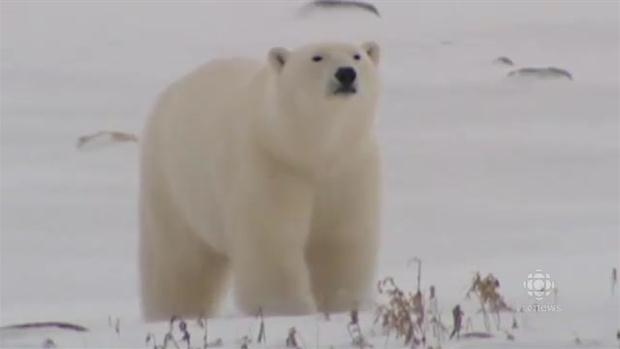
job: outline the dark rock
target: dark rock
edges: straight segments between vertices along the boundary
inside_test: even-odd
[[[379,17],[381,16],[377,8],[373,4],[362,1],[350,0],[314,0],[305,6],[302,10],[305,11],[318,8],[329,9],[337,8],[346,9],[360,9],[371,13]]]
[[[509,72],[507,76],[510,77],[529,77],[541,79],[564,79],[573,80],[572,75],[567,70],[555,67],[538,68],[532,67],[528,67],[526,68],[522,68]]]
[[[504,65],[513,66],[514,64],[514,62],[509,58],[505,56],[501,56],[494,60],[494,63]]]

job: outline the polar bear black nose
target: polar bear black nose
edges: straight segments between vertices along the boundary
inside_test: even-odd
[[[344,86],[349,86],[355,81],[356,77],[356,71],[351,67],[339,67],[335,74],[335,78]]]

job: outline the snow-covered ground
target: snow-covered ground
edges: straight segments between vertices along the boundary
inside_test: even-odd
[[[263,58],[271,46],[294,45],[328,38],[360,42],[373,38],[382,44],[384,91],[378,129],[384,153],[384,209],[383,208],[381,276],[393,276],[402,288],[414,290],[416,285],[416,268],[407,264],[415,256],[423,261],[422,286],[436,285],[442,319],[451,327],[451,308],[458,303],[474,321],[474,330],[483,331],[474,303],[463,298],[475,272],[492,273],[500,280],[502,294],[515,309],[535,303],[522,286],[528,275],[538,269],[550,274],[558,293],[544,301],[558,306],[562,311],[548,313],[518,313],[519,329],[510,329],[510,316],[502,324],[516,337],[509,342],[503,332],[494,332],[496,338],[442,342],[442,348],[570,348],[618,347],[615,337],[619,326],[618,291],[612,296],[610,282],[612,267],[619,267],[619,5],[615,1],[375,2],[382,14],[380,20],[364,12],[333,13],[328,11],[299,16],[297,2],[1,1],[1,230],[0,230],[0,326],[32,321],[69,321],[92,329],[82,335],[65,331],[0,331],[0,347],[40,346],[47,337],[53,339],[59,347],[145,347],[145,337],[151,331],[161,343],[168,324],[145,325],[140,320],[137,286],[137,145],[127,142],[96,151],[77,151],[75,144],[79,136],[107,129],[138,133],[158,92],[166,84],[214,56],[247,55]],[[346,347],[351,343],[346,330],[347,316],[335,316],[328,322],[320,316],[266,319],[268,344],[250,344],[250,347],[282,347],[289,327],[296,326],[307,347]],[[242,336],[256,337],[258,322],[253,318],[242,318],[228,299],[221,318],[209,320],[209,337],[223,339],[224,348],[239,348]],[[570,71],[575,80],[540,81],[506,78],[511,68],[556,66]],[[402,347],[402,341],[384,337],[372,326],[372,313],[363,313],[362,330],[375,347]],[[492,63],[500,55],[515,60],[515,67],[500,66]],[[192,332],[195,346],[201,343],[201,329]],[[120,334],[107,321],[120,319]]]

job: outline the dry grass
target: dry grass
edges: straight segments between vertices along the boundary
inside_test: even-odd
[[[373,348],[373,345],[368,342],[363,334],[361,327],[359,323],[359,315],[357,310],[350,311],[350,321],[347,326],[347,330],[349,335],[351,339],[351,344],[361,349]]]
[[[466,298],[474,300],[480,307],[479,311],[466,315],[458,304],[452,308],[453,325],[450,329],[442,320],[436,288],[432,285],[427,293],[422,291],[421,278],[421,261],[417,260],[417,288],[415,292],[402,290],[391,276],[377,282],[377,290],[384,302],[377,305],[374,320],[374,325],[380,325],[386,336],[386,342],[392,334],[410,349],[440,349],[451,331],[450,339],[471,338],[491,338],[501,332],[509,342],[515,340],[515,336],[507,329],[501,329],[500,312],[512,312],[511,330],[518,328],[514,310],[505,301],[499,290],[500,282],[492,273],[482,277],[480,273],[476,273],[466,294]],[[203,318],[198,319],[198,324],[204,332],[200,346],[192,346],[190,333],[186,322],[182,319],[175,317],[170,319],[168,332],[164,336],[161,345],[150,332],[145,341],[155,349],[181,348],[194,349],[205,349],[223,345],[223,341],[218,339],[209,343],[208,321]],[[374,347],[365,337],[360,324],[358,311],[354,310],[350,312],[350,320],[346,327],[352,345],[360,349],[369,349]],[[255,316],[259,326],[257,338],[253,333],[241,337],[237,345],[241,349],[249,349],[252,344],[267,346],[266,325],[262,310]],[[285,348],[301,349],[306,348],[297,327],[290,326],[283,340]],[[483,331],[474,329],[472,318],[479,314],[483,317],[485,327]],[[492,333],[490,315],[496,315],[497,334]],[[319,340],[317,331],[317,346]]]
[[[428,294],[422,293],[421,278],[421,260],[415,260],[418,266],[417,273],[417,291],[409,292],[402,290],[390,276],[378,282],[377,292],[386,299],[376,307],[375,323],[380,325],[387,335],[393,334],[411,348],[440,348],[443,341],[450,332],[449,339],[470,338],[491,338],[495,336],[491,331],[491,315],[494,315],[496,330],[504,333],[507,340],[511,341],[515,339],[514,335],[506,329],[502,329],[500,312],[509,312],[513,314],[511,325],[513,330],[518,328],[514,309],[509,306],[500,292],[500,281],[492,274],[482,277],[480,273],[476,273],[466,294],[467,299],[474,299],[480,308],[475,314],[466,315],[459,304],[452,307],[452,328],[450,329],[443,323],[435,286],[430,286]],[[484,331],[476,331],[473,326],[472,316],[477,317],[479,313],[482,317],[484,324]]]
[[[422,294],[419,290],[414,294],[410,292],[406,293],[399,288],[392,277],[388,277],[378,282],[377,287],[379,294],[387,296],[387,303],[378,305],[376,312],[375,323],[380,323],[382,327],[388,334],[395,333],[396,337],[404,340],[405,345],[409,345],[413,348],[424,345],[426,341],[424,325],[424,308],[422,300]]]
[[[299,349],[303,348],[303,347],[299,345],[299,341],[297,337],[297,331],[295,327],[291,327],[288,331],[287,337],[285,341],[285,346],[288,348],[292,348]]]
[[[167,349],[171,348],[178,349],[197,349],[201,348],[203,349],[223,346],[223,341],[219,338],[212,342],[208,342],[207,324],[206,319],[200,317],[197,321],[198,326],[204,329],[204,334],[202,342],[199,346],[192,346],[191,339],[191,335],[187,323],[184,319],[174,316],[169,321],[169,326],[168,330],[164,335],[163,341],[160,345],[156,336],[152,333],[148,333],[145,340],[145,344],[152,347],[154,349]]]
[[[465,296],[470,299],[472,295],[476,296],[480,305],[480,312],[482,313],[486,331],[489,332],[491,328],[489,312],[495,315],[496,330],[500,330],[501,322],[500,312],[510,312],[514,313],[514,309],[508,306],[503,297],[499,292],[500,282],[492,273],[483,278],[481,277],[480,273],[476,273],[471,285]]]

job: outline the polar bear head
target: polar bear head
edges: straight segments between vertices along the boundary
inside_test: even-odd
[[[380,50],[378,45],[372,41],[359,46],[340,43],[326,43],[310,45],[293,50],[278,47],[271,49],[268,55],[268,60],[274,73],[278,102],[280,106],[286,106],[294,112],[305,111],[335,112],[337,110],[373,109],[378,97],[379,85],[377,67],[379,62]]]
[[[265,123],[271,148],[281,153],[285,153],[289,161],[303,162],[309,166],[321,167],[326,159],[335,159],[359,146],[363,140],[371,137],[380,88],[378,66],[380,55],[379,47],[376,43],[371,42],[360,45],[337,43],[326,43],[310,45],[293,50],[274,48],[269,51],[267,72],[269,82],[262,93],[267,104],[267,122]]]

